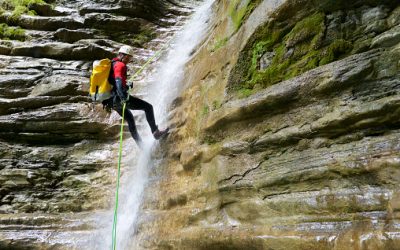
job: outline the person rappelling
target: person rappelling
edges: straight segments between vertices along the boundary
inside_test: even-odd
[[[120,116],[125,118],[128,123],[129,130],[133,138],[140,148],[144,145],[136,127],[134,117],[130,110],[143,110],[145,113],[147,121],[151,129],[152,134],[156,140],[160,139],[168,134],[169,129],[160,130],[156,124],[154,114],[153,107],[150,103],[128,94],[129,88],[127,81],[127,64],[131,62],[134,54],[134,51],[132,47],[125,45],[118,50],[118,56],[110,61],[108,58],[94,63],[93,72],[91,78],[91,86],[90,93],[94,101],[102,101],[103,107],[109,110],[112,109],[116,111]],[[108,77],[108,79],[98,80],[95,75],[97,69],[98,73],[97,78],[101,78]],[[125,103],[127,109],[123,110],[123,109]],[[105,84],[99,82],[101,82],[108,82]]]

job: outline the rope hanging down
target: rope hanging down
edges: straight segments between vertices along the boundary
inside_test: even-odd
[[[112,249],[115,250],[116,248],[116,237],[117,221],[118,201],[119,195],[120,175],[120,170],[122,154],[122,148],[123,134],[124,120],[124,116],[126,105],[125,101],[122,110],[122,118],[120,134],[119,150],[118,163],[117,183],[116,192],[115,203],[114,216],[112,232]]]
[[[124,115],[126,107],[126,102],[123,103],[122,114],[120,136],[119,148],[118,163],[117,177],[116,192],[115,203],[114,214],[112,232],[112,250],[116,250],[117,223],[118,203],[119,196],[120,176],[121,163],[122,155],[123,130],[124,126]],[[130,79],[133,79],[137,76],[149,65],[152,60],[159,56],[164,49],[169,45],[173,38],[171,38],[165,45],[156,52],[153,56],[148,59],[145,63]]]

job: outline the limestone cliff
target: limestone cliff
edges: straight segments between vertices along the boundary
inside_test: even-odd
[[[399,249],[400,163],[399,153],[400,81],[400,6],[398,1],[332,1],[290,0],[230,1],[220,0],[214,2],[210,33],[194,53],[187,67],[181,95],[174,102],[171,108],[171,123],[174,129],[163,149],[167,152],[161,170],[147,188],[136,237],[138,248],[155,249]]]
[[[322,0],[215,0],[208,34],[192,54],[181,85],[181,93],[170,106],[171,134],[154,155],[162,164],[155,167],[145,192],[137,226],[133,232],[131,249],[399,249],[400,167],[399,149],[400,85],[400,6],[397,0],[338,1]],[[116,146],[119,118],[101,111],[101,107],[93,107],[87,96],[88,74],[92,60],[112,56],[121,44],[135,45],[137,55],[132,71],[145,61],[173,31],[172,26],[179,25],[179,17],[191,12],[178,1],[140,0],[101,1],[58,0],[24,7],[27,13],[37,12],[34,16],[14,12],[0,0],[1,39],[0,44],[0,249],[100,249],[105,246],[89,245],[87,239],[104,225],[96,216],[109,209],[114,193]],[[125,155],[137,154],[130,143]]]
[[[110,208],[114,196],[118,125],[119,116],[102,111],[101,105],[92,105],[88,93],[90,69],[92,61],[106,57],[111,58],[122,44],[134,45],[136,55],[131,70],[135,69],[153,54],[165,37],[172,35],[171,26],[187,15],[190,10],[175,3],[156,0],[134,1],[123,0],[119,1],[5,1],[0,1],[0,184],[0,249],[82,249],[92,233],[99,228],[94,211],[103,211]],[[135,154],[134,145],[130,144],[131,150]],[[139,86],[145,83],[137,82]]]

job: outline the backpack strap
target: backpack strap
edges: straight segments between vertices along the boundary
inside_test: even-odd
[[[112,59],[111,64],[110,71],[108,79],[109,83],[114,87],[115,87],[115,78],[113,77],[114,73],[114,67],[116,62],[120,60],[116,60]]]

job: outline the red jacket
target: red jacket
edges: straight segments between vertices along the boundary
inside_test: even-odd
[[[123,88],[127,88],[126,79],[127,81],[127,66],[117,58],[114,58],[113,61],[115,61],[113,69],[113,73],[112,76],[115,80],[117,78],[121,78],[122,80],[122,84]]]

